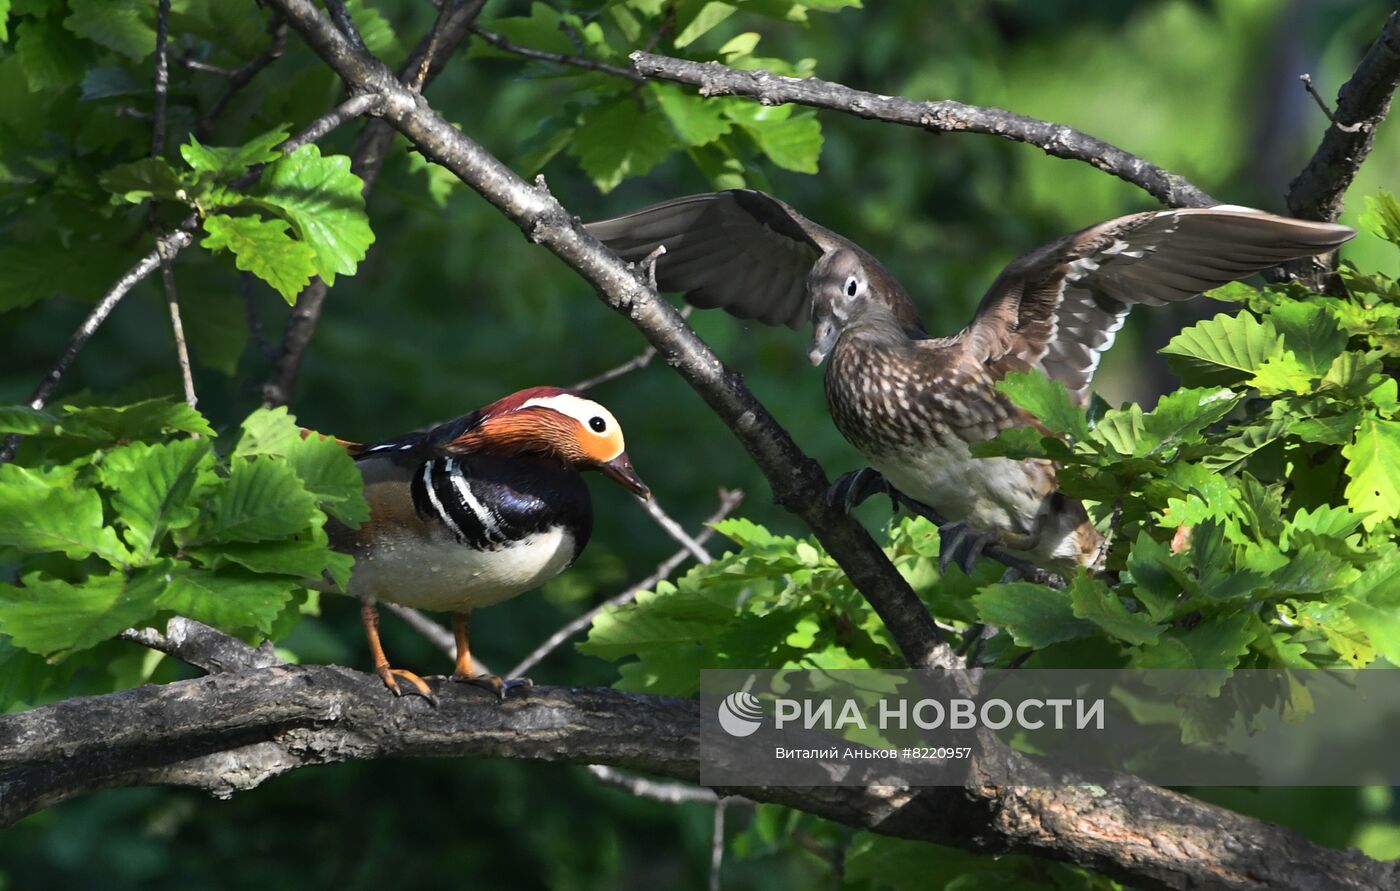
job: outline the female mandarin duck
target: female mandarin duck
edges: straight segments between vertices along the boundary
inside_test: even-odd
[[[1180,301],[1288,260],[1330,251],[1356,233],[1345,226],[1290,219],[1235,205],[1138,213],[1091,226],[1024,255],[1006,267],[987,292],[970,324],[951,337],[930,337],[905,289],[871,254],[761,191],[735,190],[684,197],[586,227],[627,260],[638,260],[665,245],[654,271],[661,290],[686,292],[686,300],[701,308],[720,307],[741,318],[796,327],[810,318],[814,328],[809,356],[814,365],[830,358],[825,375],[826,400],[837,427],[876,469],[847,475],[832,492],[849,506],[886,484],[945,515],[941,568],[956,559],[967,571],[990,539],[1044,567],[1098,566],[1106,544],[1080,503],[1056,492],[1056,466],[1047,460],[974,459],[968,445],[990,439],[1001,429],[1036,424],[994,387],[1012,370],[1036,370],[1064,384],[1073,399],[1086,406],[1094,371],[1132,306]]]
[[[485,675],[474,678],[468,638],[469,613],[473,608],[493,605],[541,585],[571,566],[589,541],[593,518],[589,491],[578,472],[598,469],[641,498],[650,492],[631,466],[617,419],[602,405],[560,388],[537,387],[514,393],[470,414],[428,430],[367,445],[346,444],[363,475],[372,517],[355,531],[331,521],[328,529],[333,547],[356,557],[348,593],[362,600],[362,615],[377,673],[397,696],[401,677],[432,702],[436,698],[418,674],[390,667],[378,638],[378,600],[415,608],[453,611],[457,653],[453,678],[486,686],[503,697],[507,688],[529,681]]]

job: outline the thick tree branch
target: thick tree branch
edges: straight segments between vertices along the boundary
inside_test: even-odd
[[[8,825],[39,808],[97,789],[144,784],[180,784],[227,796],[299,767],[350,760],[401,756],[500,757],[593,764],[644,772],[692,783],[699,777],[697,702],[595,689],[531,688],[502,703],[476,687],[437,680],[441,707],[388,695],[377,678],[337,667],[274,665],[94,697],[77,698],[0,718],[0,825]],[[899,837],[943,843],[991,853],[1027,853],[1090,866],[1146,889],[1228,889],[1232,891],[1382,891],[1400,882],[1400,864],[1379,864],[1358,854],[1325,849],[1292,832],[1126,778],[1089,783],[1078,786],[1041,785],[911,789],[894,787],[746,788],[744,797],[796,807],[848,825]]]
[[[1341,215],[1344,195],[1371,149],[1377,127],[1388,113],[1392,96],[1400,82],[1400,10],[1388,17],[1379,35],[1339,93],[1335,111],[1328,115],[1330,124],[1318,148],[1305,167],[1290,185],[1287,204],[1290,213],[1299,218],[1334,221]]]
[[[1085,162],[1148,192],[1164,204],[1175,207],[1208,206],[1219,202],[1180,175],[1173,173],[1106,142],[1065,125],[1024,116],[996,108],[969,105],[951,100],[919,101],[870,93],[815,78],[798,79],[780,76],[764,70],[740,70],[714,62],[701,63],[637,51],[630,56],[636,71],[648,79],[658,78],[696,86],[702,96],[747,96],[767,105],[792,103],[845,112],[864,118],[917,127],[933,132],[968,132],[988,134],[1032,145],[1052,156]]]

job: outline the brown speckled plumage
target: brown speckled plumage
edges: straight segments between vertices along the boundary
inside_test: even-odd
[[[1133,214],[1092,226],[1032,251],[1008,265],[989,288],[970,324],[952,337],[929,337],[907,292],[877,260],[853,243],[812,222],[776,198],[749,189],[683,197],[618,218],[587,225],[590,231],[628,260],[639,260],[664,243],[655,271],[660,289],[683,292],[694,306],[723,308],[739,317],[795,327],[808,318],[813,322],[812,362],[829,361],[825,377],[828,406],[839,429],[897,489],[1046,566],[1094,565],[1102,558],[1103,538],[1090,522],[1083,505],[1056,492],[1056,467],[1048,461],[972,458],[967,445],[991,439],[1002,428],[1038,424],[999,393],[994,385],[1012,370],[1037,370],[1064,384],[1073,399],[1086,406],[1094,372],[1132,305],[1176,302],[1291,259],[1332,250],[1355,233],[1345,226],[1296,220],[1232,206]]]

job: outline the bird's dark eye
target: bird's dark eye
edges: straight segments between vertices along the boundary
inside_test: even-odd
[[[848,296],[855,297],[857,292],[858,286],[856,278],[854,277],[849,278],[846,285],[846,292]]]
[[[589,425],[592,430],[598,433],[603,433],[607,428],[606,421],[601,417],[595,416],[589,420]]]

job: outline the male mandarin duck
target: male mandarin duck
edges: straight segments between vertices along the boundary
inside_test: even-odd
[[[1087,406],[1093,374],[1133,305],[1178,302],[1288,260],[1330,251],[1356,234],[1342,225],[1292,219],[1234,205],[1138,213],[1097,224],[1040,247],[1007,265],[988,290],[970,324],[952,337],[930,337],[907,291],[872,255],[769,195],[749,189],[678,198],[622,217],[588,224],[587,229],[626,260],[636,261],[665,245],[654,270],[660,290],[685,292],[687,302],[775,325],[814,324],[809,357],[815,366],[828,359],[824,390],[836,426],[878,472],[847,474],[831,494],[849,507],[887,484],[943,514],[941,569],[954,559],[967,571],[990,540],[1042,567],[1100,566],[1106,543],[1080,503],[1057,493],[1057,465],[1045,460],[976,459],[968,445],[990,439],[1001,429],[1036,424],[994,387],[1010,371],[1035,369],[1062,383],[1076,403]]]
[[[453,613],[457,655],[453,678],[484,685],[503,697],[508,688],[529,680],[474,675],[468,639],[469,611],[504,601],[543,584],[572,565],[590,539],[593,517],[589,490],[579,475],[582,470],[599,470],[642,499],[651,494],[630,464],[619,423],[604,406],[561,388],[536,387],[514,393],[472,413],[430,429],[366,445],[346,444],[363,476],[371,518],[355,531],[332,521],[328,527],[332,547],[356,557],[348,594],[358,597],[376,672],[397,696],[401,677],[432,702],[436,698],[418,674],[390,667],[379,640],[377,601]]]

